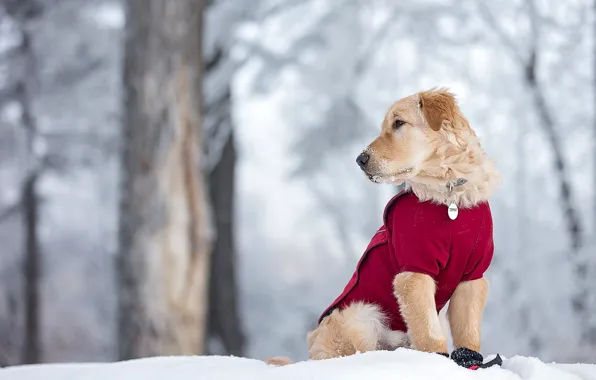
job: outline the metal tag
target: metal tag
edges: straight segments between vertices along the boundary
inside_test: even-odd
[[[448,215],[451,220],[455,220],[457,218],[458,214],[458,208],[456,204],[455,203],[451,203],[448,207]]]

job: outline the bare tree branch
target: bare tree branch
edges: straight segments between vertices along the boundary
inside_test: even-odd
[[[282,13],[290,11],[297,7],[307,4],[311,0],[285,0],[277,3],[266,9],[259,15],[259,19],[263,20],[270,17],[276,16]]]
[[[342,212],[344,206],[338,197],[329,195],[323,190],[318,182],[313,181],[311,188],[312,191],[319,201],[326,214],[332,218],[335,229],[338,235],[338,241],[340,242],[343,252],[351,257],[355,257],[359,256],[353,248],[357,246],[352,242],[352,235],[349,231],[346,224],[346,219]]]
[[[525,4],[526,10],[530,24],[529,47],[529,53],[528,58],[524,58],[515,42],[502,30],[495,19],[486,2],[478,0],[477,3],[482,16],[496,33],[504,47],[508,49],[515,59],[520,62],[524,70],[524,81],[530,92],[532,101],[540,121],[540,125],[545,132],[553,154],[555,171],[558,181],[564,216],[567,222],[567,227],[571,242],[572,251],[576,254],[582,245],[582,226],[581,219],[573,203],[570,179],[561,142],[556,131],[556,123],[547,104],[546,98],[538,80],[538,54],[540,30],[540,17],[534,1],[528,0]],[[582,271],[581,267],[576,270]]]
[[[357,61],[354,70],[356,75],[361,75],[366,72],[367,68],[373,60],[376,51],[381,50],[379,49],[390,35],[391,27],[395,25],[394,18],[397,14],[396,10],[389,15],[381,26],[377,28],[364,50]]]
[[[496,20],[492,11],[489,7],[487,2],[483,0],[477,0],[478,9],[481,16],[495,33],[499,40],[502,45],[509,50],[515,60],[524,65],[525,60],[518,47],[511,37],[507,35]]]
[[[215,48],[215,52],[212,57],[211,57],[205,61],[204,68],[205,72],[211,72],[219,63],[223,57],[224,56],[222,48],[218,46],[218,47]]]
[[[18,213],[20,209],[21,204],[22,203],[18,202],[12,205],[11,205],[0,212],[0,223],[4,222],[5,220]]]
[[[17,84],[12,84],[0,90],[0,107],[11,101],[15,99],[17,88]]]
[[[101,58],[91,58],[85,62],[68,66],[63,68],[56,73],[54,78],[50,81],[52,85],[47,90],[47,92],[54,92],[63,89],[67,89],[80,82],[92,74],[98,69],[101,68],[104,62]]]
[[[567,221],[567,225],[572,245],[573,253],[576,255],[582,245],[582,226],[581,219],[573,203],[568,170],[565,160],[561,141],[556,132],[556,125],[547,103],[544,92],[539,83],[537,76],[539,36],[539,29],[537,11],[533,0],[528,0],[528,13],[531,27],[530,43],[531,41],[529,58],[525,64],[525,73],[524,78],[531,94],[533,103],[537,111],[540,123],[546,134],[554,156],[554,160],[555,172],[558,179],[560,194],[562,199],[564,215]]]

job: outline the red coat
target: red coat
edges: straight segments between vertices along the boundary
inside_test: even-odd
[[[405,271],[428,274],[437,282],[437,289],[435,300],[438,313],[446,304],[460,282],[482,278],[489,266],[493,255],[493,226],[491,212],[488,203],[482,203],[472,208],[459,210],[459,216],[453,221],[448,217],[447,206],[426,202],[420,202],[413,193],[402,192],[391,199],[385,208],[382,227],[377,231],[357,265],[355,272],[342,293],[320,317],[319,322],[335,308],[344,308],[354,301],[362,301],[379,305],[391,319],[391,330],[408,331],[400,314],[398,304],[393,292],[393,281],[396,275]]]

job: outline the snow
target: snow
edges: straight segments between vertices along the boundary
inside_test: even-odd
[[[464,380],[468,379],[489,380],[513,380],[517,379],[532,380],[580,380],[596,379],[596,365],[582,364],[546,364],[537,359],[518,356],[505,360],[501,368],[495,367],[473,371],[459,367],[449,359],[437,355],[402,349],[393,352],[385,351],[372,352],[346,357],[321,361],[305,361],[282,367],[271,366],[259,360],[233,357],[213,356],[187,357],[164,357],[141,359],[114,363],[54,364],[12,367],[0,371],[0,380],[45,380],[62,379],[95,380],[174,379],[181,380],[230,380],[240,378],[244,380],[257,379],[261,380],[274,379],[296,380],[300,379],[385,380],[437,380]]]

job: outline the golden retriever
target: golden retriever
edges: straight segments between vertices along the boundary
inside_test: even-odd
[[[388,204],[384,217],[384,226],[377,232],[346,289],[322,316],[318,327],[307,335],[309,359],[325,359],[373,350],[402,347],[448,355],[447,341],[439,321],[438,312],[449,300],[448,317],[454,346],[467,359],[460,361],[460,365],[481,362],[481,320],[489,285],[482,275],[490,263],[493,251],[492,222],[488,201],[499,183],[500,178],[492,162],[487,156],[452,94],[446,89],[433,89],[408,96],[395,102],[384,116],[380,135],[357,157],[357,162],[368,179],[376,183],[405,184],[405,192]],[[372,269],[361,269],[367,266],[394,266],[395,272],[384,280]],[[267,360],[271,364],[282,365],[292,363],[288,358],[277,357]],[[395,298],[375,301],[377,287]],[[426,249],[439,252],[440,259],[426,258]],[[412,250],[408,257],[401,251]],[[415,260],[427,260],[420,265]],[[394,305],[382,305],[391,301]]]

